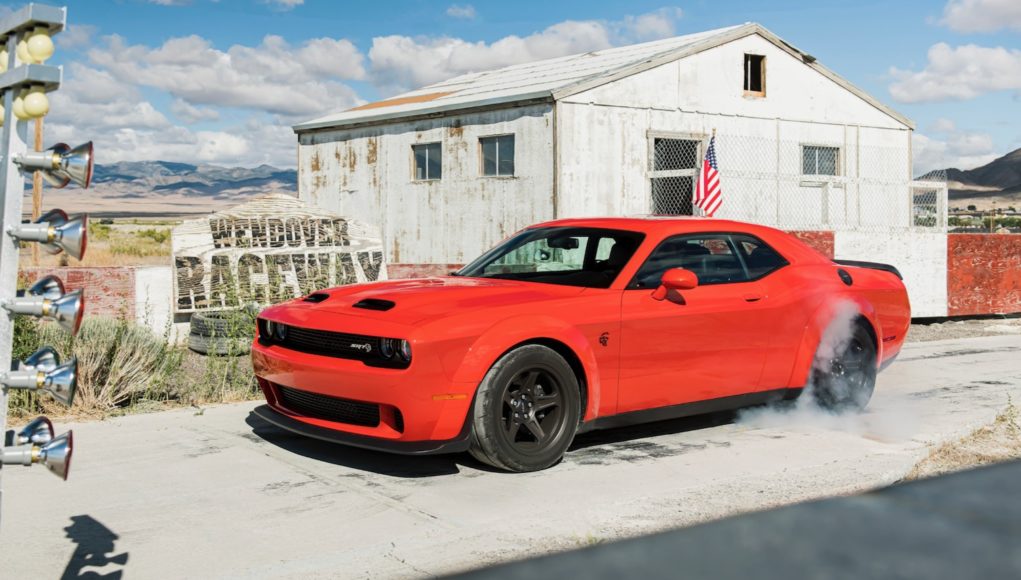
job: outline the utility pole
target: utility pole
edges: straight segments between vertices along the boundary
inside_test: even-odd
[[[65,252],[80,260],[87,243],[87,216],[70,217],[58,208],[41,215],[41,185],[43,180],[58,188],[73,182],[88,188],[94,167],[91,142],[72,149],[62,143],[42,152],[42,119],[49,111],[48,93],[58,89],[62,79],[62,68],[44,64],[55,51],[51,37],[65,28],[66,9],[31,3],[0,18],[0,97],[3,106],[0,139],[0,311],[0,434],[4,435],[0,452],[0,475],[4,475],[4,466],[41,464],[66,480],[73,450],[73,439],[71,431],[56,437],[51,421],[45,417],[35,419],[17,433],[5,430],[9,390],[18,389],[49,393],[57,400],[70,407],[77,387],[77,363],[74,358],[62,363],[58,351],[46,346],[12,366],[14,316],[25,315],[50,320],[74,335],[80,326],[84,304],[81,290],[66,292],[62,281],[56,276],[45,276],[21,292],[17,292],[20,244],[34,241],[49,253]],[[34,176],[33,221],[22,224],[22,207],[26,173]],[[31,151],[28,144],[28,121],[35,120],[35,137]],[[0,507],[3,498],[0,485]]]

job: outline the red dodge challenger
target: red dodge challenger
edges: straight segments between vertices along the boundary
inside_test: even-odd
[[[255,372],[268,404],[256,409],[257,415],[279,427],[311,437],[360,447],[409,454],[470,451],[477,459],[498,468],[521,472],[547,468],[560,460],[578,432],[756,405],[798,397],[803,391],[827,409],[862,409],[870,398],[878,371],[898,354],[910,323],[910,305],[897,269],[883,264],[830,260],[788,233],[747,223],[701,218],[602,218],[556,220],[524,229],[450,276],[359,284],[325,290],[266,309],[260,314],[252,355]]]

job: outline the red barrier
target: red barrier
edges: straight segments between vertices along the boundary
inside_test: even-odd
[[[948,316],[956,316],[1013,313],[1021,312],[1021,235],[971,234],[949,234],[947,248],[947,270]]]

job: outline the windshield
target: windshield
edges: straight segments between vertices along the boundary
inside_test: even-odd
[[[483,278],[494,278],[595,288],[608,288],[632,256],[644,237],[643,233],[599,228],[551,227],[524,230],[491,250],[459,271],[456,275]]]

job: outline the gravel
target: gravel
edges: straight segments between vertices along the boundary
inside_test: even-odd
[[[999,318],[964,320],[952,320],[941,322],[911,325],[906,340],[908,342],[923,342],[941,340],[1017,334],[1021,334],[1021,318]]]

